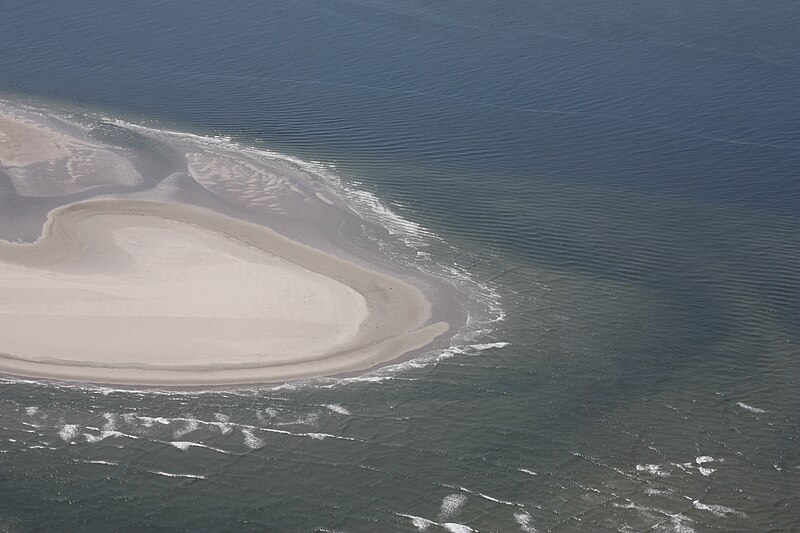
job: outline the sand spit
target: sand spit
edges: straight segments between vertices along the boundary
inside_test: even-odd
[[[170,386],[215,386],[277,382],[308,377],[363,371],[425,346],[450,328],[445,322],[430,323],[431,305],[418,289],[402,281],[288,239],[262,226],[188,204],[133,200],[107,199],[77,202],[51,211],[41,238],[32,244],[0,243],[0,372],[12,375],[121,385]]]

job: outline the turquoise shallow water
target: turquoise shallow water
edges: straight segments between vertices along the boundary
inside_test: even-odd
[[[800,16],[794,2],[632,3],[405,3],[357,1],[234,4],[147,2],[133,9],[114,2],[76,2],[66,7],[9,2],[0,21],[0,86],[7,97],[81,107],[153,126],[218,136],[321,163],[347,190],[372,192],[393,213],[426,229],[412,237],[394,218],[394,245],[412,259],[422,249],[441,265],[456,262],[496,293],[505,320],[488,325],[451,357],[357,380],[233,393],[153,395],[5,381],[0,388],[0,522],[6,530],[125,530],[418,531],[796,531],[800,526],[800,327],[800,168],[797,22]]]

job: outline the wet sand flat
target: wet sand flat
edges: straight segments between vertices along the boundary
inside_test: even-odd
[[[58,130],[54,127],[29,115],[17,113],[7,107],[0,107],[0,169],[5,171],[18,194],[30,197],[51,197],[76,193],[86,190],[112,184],[139,185],[143,179],[128,159],[113,151],[96,144]]]

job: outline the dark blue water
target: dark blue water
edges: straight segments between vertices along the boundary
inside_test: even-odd
[[[800,39],[800,7],[795,1],[632,2],[364,2],[75,2],[59,4],[6,1],[0,8],[0,86],[6,98],[75,106],[145,124],[220,136],[330,165],[347,184],[374,193],[398,214],[429,229],[457,249],[453,259],[499,291],[506,319],[475,340],[477,344],[509,343],[395,373],[391,379],[240,395],[137,396],[13,383],[1,387],[0,524],[11,530],[176,530],[373,531],[458,530],[505,531],[800,531]],[[91,442],[82,435],[106,424],[130,436]],[[180,450],[169,441],[200,442],[232,454],[196,447]],[[164,477],[151,471],[195,474],[205,479]],[[235,424],[226,434],[216,412]],[[312,438],[310,432],[358,439]]]

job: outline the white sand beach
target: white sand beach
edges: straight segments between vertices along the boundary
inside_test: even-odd
[[[191,205],[130,200],[106,199],[79,202],[52,210],[39,241],[30,244],[0,243],[0,372],[13,375],[125,385],[172,386],[207,386],[262,383],[363,371],[422,347],[449,329],[446,323],[427,324],[431,316],[430,304],[418,289],[402,281],[285,238],[264,227]]]

